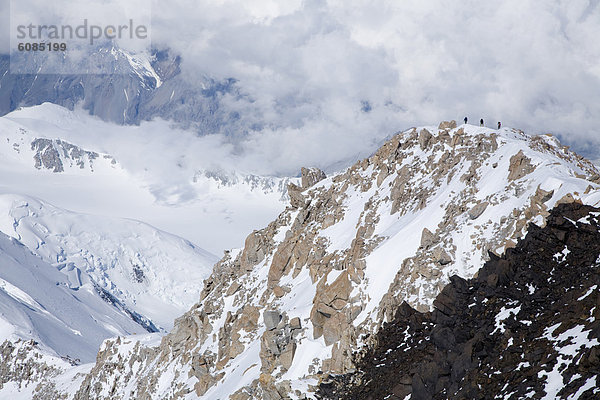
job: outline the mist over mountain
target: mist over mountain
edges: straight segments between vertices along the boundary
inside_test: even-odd
[[[138,96],[139,83],[120,82],[112,94],[96,91],[105,84],[93,80],[85,86],[87,101],[83,107],[112,121],[138,121],[157,117],[172,119],[199,129],[201,134],[224,133],[262,169],[261,174],[292,175],[303,165],[314,165],[326,170],[342,161],[345,166],[375,151],[385,138],[399,129],[447,119],[478,121],[482,117],[488,126],[495,127],[498,120],[536,134],[551,133],[590,158],[597,159],[597,109],[600,80],[596,66],[600,50],[591,37],[597,36],[600,9],[594,2],[548,3],[511,1],[500,6],[474,2],[451,4],[442,2],[397,4],[387,1],[347,5],[332,1],[288,2],[284,5],[266,1],[249,4],[232,0],[219,3],[182,0],[170,3],[152,2],[152,41],[155,49],[169,52],[169,60],[179,58],[181,72],[149,99],[143,88]],[[121,94],[125,86],[132,105]],[[336,147],[335,155],[322,149]],[[22,105],[41,104],[30,99]],[[76,6],[66,4],[63,13]],[[39,11],[49,8],[39,4]],[[35,16],[36,6],[29,11]]]
[[[126,101],[120,86],[112,96],[88,97],[87,109],[93,109],[113,122],[158,117],[182,121],[187,114],[203,133],[223,132],[242,137],[239,149],[267,160],[268,174],[294,175],[303,163],[325,169],[343,159],[346,165],[375,151],[385,137],[399,129],[445,119],[461,120],[465,116],[476,122],[482,117],[490,128],[498,121],[535,133],[552,133],[592,159],[597,149],[597,121],[600,80],[594,60],[600,56],[600,50],[593,38],[598,35],[599,6],[593,2],[507,2],[501,6],[473,1],[462,3],[397,4],[389,1],[358,2],[348,5],[333,1],[290,1],[284,5],[266,1],[248,3],[231,0],[220,3],[182,0],[170,3],[152,2],[152,41],[155,49],[169,51],[170,57],[180,57],[180,73],[173,79],[174,99],[185,100],[186,104],[166,104],[173,91],[160,88],[151,105],[143,90],[138,101],[131,91],[132,102],[144,104],[138,112],[128,107],[125,119],[117,106],[111,110],[106,100],[111,97],[121,107]],[[30,13],[50,12],[49,7],[30,1]],[[337,158],[322,149],[337,146]],[[303,157],[288,151],[286,143],[294,146]],[[95,92],[96,85],[87,85],[84,92]],[[120,84],[131,90],[140,84]],[[77,6],[66,4],[63,14]]]

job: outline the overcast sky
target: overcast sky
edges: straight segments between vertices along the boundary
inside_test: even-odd
[[[249,136],[242,146],[249,166],[263,173],[291,173],[303,165],[324,166],[370,153],[384,137],[404,128],[468,116],[473,123],[483,117],[489,127],[498,122],[533,133],[551,132],[593,158],[600,158],[592,149],[600,143],[600,10],[599,0],[532,1],[516,0],[493,2],[477,0],[452,1],[442,0],[415,1],[383,0],[354,1],[332,0],[241,1],[237,0],[173,0],[152,3],[152,39],[155,46],[169,47],[183,55],[185,73],[191,80],[204,74],[217,78],[236,78],[244,99],[224,99],[225,106],[238,111],[249,127],[259,120],[266,128]]]
[[[203,71],[214,77],[237,77],[241,88],[251,96],[253,103],[231,105],[247,111],[246,117],[269,121],[273,129],[256,136],[246,145],[260,157],[272,149],[275,165],[304,160],[326,163],[341,154],[348,156],[374,146],[382,138],[399,129],[468,116],[472,122],[484,118],[490,127],[498,122],[533,133],[554,132],[581,149],[589,142],[600,144],[600,7],[597,0],[535,1],[511,0],[499,2],[465,1],[400,1],[394,0],[342,1],[179,1],[154,5],[153,41],[168,44],[186,55],[186,72]]]

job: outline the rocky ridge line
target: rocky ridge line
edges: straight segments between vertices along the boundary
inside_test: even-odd
[[[399,307],[393,321],[384,324],[375,339],[376,345],[357,355],[356,373],[327,378],[320,386],[319,397],[326,399],[418,399],[499,398],[514,399],[530,397],[536,398],[591,399],[600,395],[600,258],[600,209],[574,203],[560,205],[553,209],[544,229],[532,224],[526,237],[501,257],[492,256],[475,278],[468,280],[453,275],[450,283],[435,299],[433,312],[420,313],[405,303]]]
[[[488,258],[488,252],[500,254],[524,235],[531,221],[544,225],[549,208],[566,201],[598,202],[598,174],[594,166],[547,136],[531,137],[509,128],[498,131],[448,122],[432,128],[410,129],[393,137],[368,159],[362,160],[337,176],[326,178],[316,170],[303,170],[302,185],[289,185],[290,206],[265,228],[249,234],[243,249],[228,252],[205,282],[200,302],[176,321],[173,331],[156,347],[143,346],[131,339],[107,340],[75,398],[144,398],[150,396],[181,398],[200,396],[210,398],[230,396],[233,400],[298,398],[315,389],[323,375],[346,373],[354,369],[353,351],[370,343],[383,322],[392,320],[399,305],[405,301],[418,310],[427,311],[453,275],[471,278]],[[117,389],[109,397],[103,389],[108,385]],[[169,388],[157,384],[166,379],[173,383]]]
[[[322,373],[342,373],[353,369],[352,352],[369,339],[383,321],[390,320],[400,303],[405,300],[418,309],[426,311],[453,274],[473,275],[485,261],[489,250],[498,251],[511,246],[525,233],[527,224],[535,218],[542,224],[549,205],[567,201],[597,187],[595,183],[575,177],[576,186],[568,186],[572,178],[562,178],[563,183],[554,189],[544,190],[535,174],[561,161],[565,172],[591,177],[598,173],[593,166],[562,147],[551,137],[530,137],[518,131],[505,130],[501,132],[461,127],[449,123],[440,125],[434,135],[427,129],[413,129],[395,136],[371,157],[356,164],[340,175],[317,182],[309,187],[290,185],[288,189],[291,206],[266,228],[248,235],[243,251],[230,253],[216,265],[204,288],[200,303],[176,322],[174,330],[165,338],[159,350],[162,368],[188,372],[196,396],[211,396],[226,388],[233,392],[232,399],[271,398],[301,395],[320,380]],[[386,285],[380,301],[373,299],[369,287],[380,273],[370,274],[377,266],[368,266],[367,258],[390,238],[384,232],[402,223],[403,218],[433,213],[440,215],[430,243],[423,239],[397,266],[391,285]],[[298,352],[302,352],[305,365],[298,367],[300,376],[284,378],[292,368]],[[279,323],[272,329],[267,329],[264,317],[265,310],[279,314]],[[504,178],[505,183],[483,193],[479,186],[490,180]],[[236,390],[239,380],[232,377],[249,370],[254,379]],[[147,376],[141,375],[139,382],[158,379],[164,372],[157,368]],[[334,251],[332,244],[342,233],[353,235]],[[249,351],[256,353],[255,362],[247,364],[241,361]],[[93,384],[99,377],[92,374],[88,378],[92,392],[81,391],[94,397]],[[291,318],[300,318],[301,330],[291,330]],[[466,249],[457,246],[466,236],[473,242]],[[494,215],[485,212],[507,205],[513,206]],[[113,359],[101,353],[99,367]],[[298,301],[302,294],[312,290],[310,298]],[[293,380],[304,376],[300,387]],[[329,235],[328,228],[337,228],[336,234]],[[485,210],[474,212],[477,206]]]

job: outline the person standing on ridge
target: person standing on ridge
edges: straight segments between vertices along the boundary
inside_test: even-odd
[[[498,130],[501,129],[501,122],[499,121],[497,125],[499,127],[497,128]]]
[[[480,119],[480,126],[483,127],[484,125],[484,120],[482,119]]]
[[[468,119],[466,116],[464,119],[464,124],[467,124]]]

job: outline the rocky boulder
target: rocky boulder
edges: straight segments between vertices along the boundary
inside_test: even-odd
[[[264,323],[267,330],[272,330],[276,328],[281,320],[282,316],[281,315],[278,311],[264,311],[263,316]]]
[[[489,203],[487,202],[481,202],[476,205],[469,210],[468,213],[470,219],[473,220],[477,219],[485,210],[488,207]]]
[[[301,208],[305,207],[306,203],[306,199],[302,193],[303,188],[298,186],[293,183],[290,183],[287,188],[287,192],[290,199],[290,203],[293,208]]]
[[[510,160],[508,180],[517,180],[521,178],[534,171],[535,167],[531,164],[531,160],[523,154],[521,149],[517,154],[513,155]]]
[[[326,174],[321,170],[317,168],[311,167],[313,168],[307,168],[301,167],[301,185],[302,189],[306,189],[312,186],[322,180],[326,178]]]
[[[426,129],[422,129],[419,133],[418,140],[421,150],[426,150],[429,145],[432,139],[433,135]]]
[[[451,121],[441,121],[438,127],[439,130],[448,130],[455,129],[457,126],[457,124],[455,120],[451,120]]]
[[[422,235],[421,233],[420,247],[424,249],[426,249],[432,246],[436,241],[435,235],[428,229],[427,228],[423,228]]]

